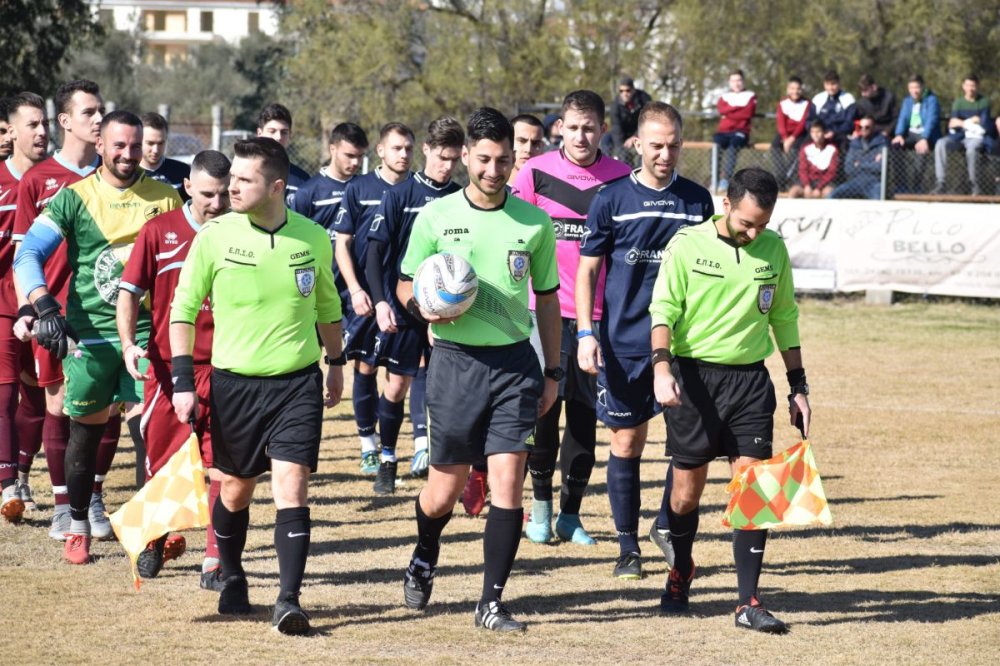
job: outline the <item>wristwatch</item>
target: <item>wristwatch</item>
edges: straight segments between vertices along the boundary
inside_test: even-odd
[[[562,381],[565,376],[565,371],[561,366],[557,366],[552,368],[545,368],[543,372],[545,378],[551,379],[557,382]]]
[[[324,355],[324,361],[326,365],[331,366],[346,366],[346,358],[343,352],[340,356],[331,359],[328,355]]]

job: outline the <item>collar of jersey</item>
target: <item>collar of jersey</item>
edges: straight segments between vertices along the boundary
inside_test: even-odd
[[[505,207],[510,195],[509,190],[505,190],[505,195],[503,203],[499,206],[494,208],[482,208],[472,202],[468,197],[464,187],[462,191],[463,196],[470,207],[475,210],[488,213],[493,212],[502,211]]]
[[[343,181],[335,177],[330,174],[328,166],[322,166],[319,171],[320,175],[339,183],[345,184],[351,180],[350,178]]]
[[[389,186],[393,186],[382,176],[381,170],[383,165],[379,164],[373,171],[376,178],[384,182]],[[408,171],[406,177],[397,183],[398,184],[403,182],[413,175],[413,171]]]
[[[185,218],[188,223],[197,234],[201,227],[194,218],[191,211],[192,201],[189,200],[182,205],[181,209]]]
[[[288,224],[289,219],[286,211],[285,220],[273,230],[269,230],[254,223],[247,214],[246,218],[248,223],[253,229],[272,236],[274,236]]]
[[[676,167],[673,171],[671,180],[667,185],[662,188],[653,188],[648,186],[638,179],[638,174],[641,170],[641,167],[636,169],[631,172],[630,177],[634,183],[642,187],[653,191],[660,192],[667,190],[674,184],[678,177],[678,173]]]
[[[567,162],[568,162],[577,168],[587,170],[596,165],[601,161],[603,154],[599,148],[594,159],[589,165],[580,165],[569,159],[565,152],[565,148],[561,146],[559,149],[560,158]]]
[[[4,162],[8,170],[13,177],[16,181],[20,181],[23,177],[23,173],[17,171],[13,164],[13,161],[11,157],[8,157]]]
[[[65,161],[61,155],[61,151],[57,151],[53,154],[52,158],[64,168],[84,178],[94,172],[100,163],[100,156],[96,156],[93,162],[85,167],[79,168]]]
[[[122,194],[136,187],[145,177],[146,171],[141,167],[137,167],[137,177],[130,185],[124,188],[120,188],[112,185],[101,178],[99,170],[95,171],[93,174],[96,180],[101,186],[118,193]]]
[[[450,185],[452,181],[450,180],[443,184],[438,184],[428,176],[421,172],[413,174],[414,176],[419,182],[432,189],[439,191],[441,191]]]

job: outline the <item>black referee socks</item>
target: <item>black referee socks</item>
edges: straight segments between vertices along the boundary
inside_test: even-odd
[[[222,580],[235,575],[245,575],[242,565],[242,556],[246,541],[250,515],[249,507],[233,512],[227,510],[220,496],[215,502],[212,512],[212,526],[217,540]]]
[[[490,508],[487,518],[483,542],[484,556],[484,580],[480,608],[492,601],[499,601],[508,578],[520,543],[524,512],[523,508],[509,509],[497,507],[494,503]]]
[[[576,400],[569,400],[565,402],[566,424],[562,442],[560,460],[562,475],[562,485],[560,501],[560,513],[565,514],[579,514],[581,504],[595,464],[596,428],[596,411]]]
[[[733,534],[733,544],[734,560],[737,572],[737,577],[740,605],[749,604],[751,596],[756,596],[768,532],[764,530],[735,530]]]
[[[297,507],[277,510],[274,537],[274,542],[278,558],[280,586],[279,599],[297,600],[304,574],[310,543],[311,521],[309,507]]]
[[[692,512],[681,515],[676,514],[671,508],[669,512],[670,539],[674,549],[675,557],[675,562],[674,566],[686,581],[690,577],[692,566],[691,554],[699,523],[699,509],[695,508]]]
[[[421,508],[418,494],[415,507],[418,537],[417,545],[414,551],[414,557],[426,562],[432,567],[436,566],[440,550],[440,536],[453,514],[452,510],[442,516],[435,518],[428,517]]]

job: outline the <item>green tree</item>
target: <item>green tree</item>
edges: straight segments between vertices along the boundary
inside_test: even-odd
[[[0,61],[5,69],[0,80],[0,95],[14,94],[24,89],[47,94],[54,90],[60,81],[60,64],[71,45],[101,32],[102,27],[94,20],[88,0],[3,0],[0,4]]]

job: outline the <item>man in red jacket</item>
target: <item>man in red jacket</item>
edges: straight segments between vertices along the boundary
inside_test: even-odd
[[[726,152],[718,184],[718,190],[724,192],[728,187],[728,179],[735,170],[738,150],[748,145],[751,127],[751,122],[756,110],[756,97],[754,92],[745,90],[743,70],[734,70],[729,77],[729,85],[730,91],[722,95],[716,106],[721,116],[718,129],[713,138],[714,142]]]
[[[801,79],[797,76],[791,76],[788,81],[786,91],[788,95],[777,104],[776,119],[777,133],[772,143],[772,154],[774,165],[774,173],[781,189],[785,189],[789,184],[794,182],[799,152],[809,139],[808,125],[816,116],[815,108],[811,101],[803,96],[803,87]]]

